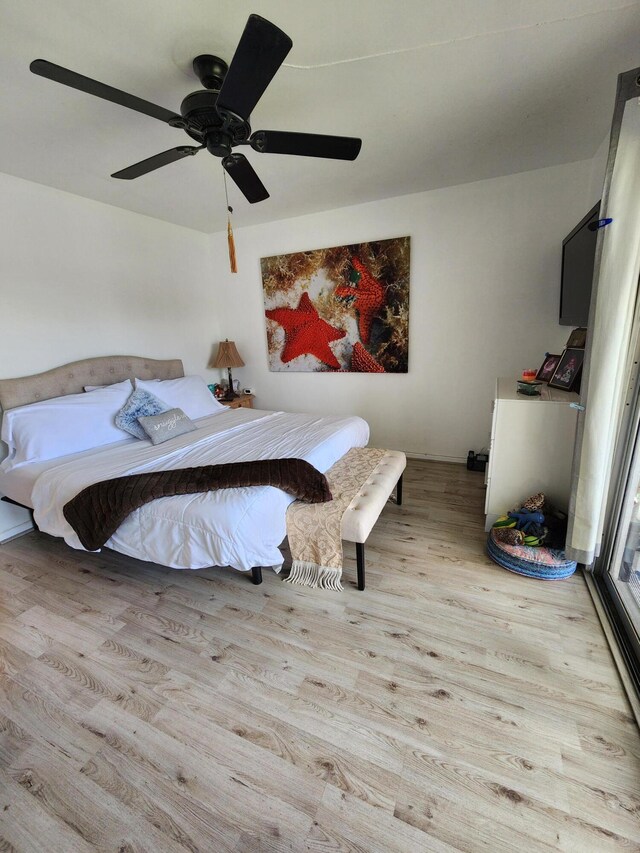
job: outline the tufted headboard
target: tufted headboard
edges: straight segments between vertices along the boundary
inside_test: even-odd
[[[83,392],[85,385],[105,385],[136,377],[147,380],[152,379],[170,379],[185,376],[181,359],[158,360],[132,356],[107,356],[80,360],[40,373],[29,376],[0,380],[0,407],[4,410],[56,397]]]

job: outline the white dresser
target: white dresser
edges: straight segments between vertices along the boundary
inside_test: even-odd
[[[489,529],[498,517],[510,510],[531,495],[542,491],[558,509],[567,510],[569,498],[571,469],[578,411],[569,404],[579,402],[580,395],[542,386],[542,396],[530,397],[517,393],[517,380],[510,377],[497,379],[496,395],[494,400],[489,457],[485,480],[487,488],[485,505],[486,521],[485,529]]]

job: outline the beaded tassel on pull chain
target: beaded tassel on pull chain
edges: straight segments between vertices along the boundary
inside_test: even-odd
[[[235,247],[233,232],[229,213],[233,213],[233,209],[229,204],[226,177],[226,172],[223,171],[224,183],[228,214],[227,229],[228,245],[230,268],[231,273],[237,273],[237,267]]]

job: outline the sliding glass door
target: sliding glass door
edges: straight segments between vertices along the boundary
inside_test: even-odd
[[[640,352],[637,352],[631,368],[625,412],[616,454],[609,502],[605,518],[603,550],[594,567],[594,576],[613,627],[637,687],[640,688]],[[640,320],[636,312],[636,327],[640,326]]]

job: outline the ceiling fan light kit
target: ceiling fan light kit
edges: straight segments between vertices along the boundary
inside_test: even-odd
[[[32,72],[46,78],[145,114],[186,132],[198,145],[183,145],[150,157],[112,174],[117,179],[131,180],[206,149],[221,160],[224,169],[250,203],[258,203],[270,195],[245,155],[232,151],[237,146],[248,145],[257,153],[283,154],[355,161],[361,149],[361,140],[357,138],[266,130],[251,131],[250,115],[291,49],[293,43],[289,36],[272,23],[257,15],[250,15],[231,62],[228,66],[221,58],[207,54],[198,55],[193,61],[194,72],[204,88],[184,97],[178,114],[137,97],[42,59],[36,59],[29,65]]]

